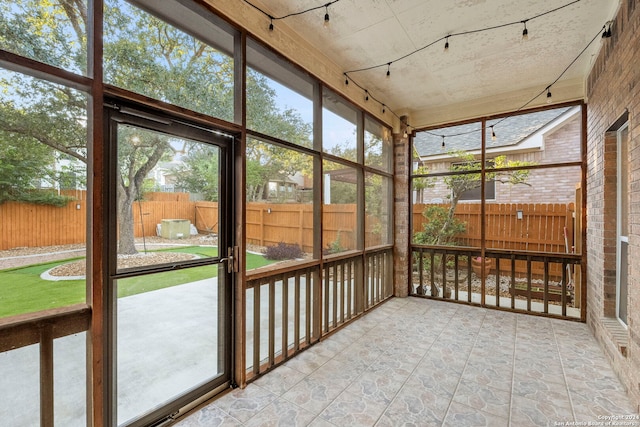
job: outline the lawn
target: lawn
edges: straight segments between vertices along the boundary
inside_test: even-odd
[[[38,311],[85,302],[86,300],[85,280],[46,281],[40,278],[41,273],[60,265],[80,258],[74,258],[65,260],[4,270],[0,270],[0,318],[13,315]],[[200,280],[217,276],[218,265],[211,265],[127,278],[118,280],[118,297],[123,297]],[[205,257],[217,256],[217,248],[192,246],[164,251],[198,254]],[[270,264],[274,261],[266,260],[264,256],[246,253],[247,270]]]

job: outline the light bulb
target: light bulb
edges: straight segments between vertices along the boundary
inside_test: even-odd
[[[491,126],[491,139],[492,141],[496,141],[497,138],[494,130],[493,126]]]
[[[546,94],[547,102],[548,104],[552,103],[552,95],[548,87],[547,90],[547,96]]]
[[[526,26],[526,21],[523,21],[524,27],[523,31],[522,32],[522,39],[523,41],[527,41],[528,39],[528,30]]]
[[[326,7],[326,12],[324,18],[324,22],[323,24],[325,28],[328,28],[330,23],[330,18],[328,12],[328,5],[324,7]]]
[[[449,35],[448,37],[447,35],[445,44],[444,48],[444,52],[448,52],[449,48]]]

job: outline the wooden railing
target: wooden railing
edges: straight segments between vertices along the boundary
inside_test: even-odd
[[[283,362],[303,349],[318,341],[320,337],[320,312],[319,265],[315,265],[288,272],[283,272],[248,280],[246,285],[247,341],[246,348],[247,378],[251,378]]]
[[[392,295],[393,250],[389,247],[364,252],[356,251],[335,255],[323,260],[273,273],[261,272],[249,274],[246,286],[246,362],[245,371],[247,380],[252,380],[312,345],[320,341],[322,337],[347,324]]]
[[[90,324],[91,310],[85,303],[31,314],[26,314],[0,319],[0,353],[11,351],[34,344],[39,344],[39,365],[40,427],[52,427],[54,423],[54,340],[63,337],[87,331]]]
[[[323,326],[322,330],[325,334],[344,324],[364,311],[364,294],[362,256],[350,256],[344,254],[336,257],[332,257],[330,261],[324,263],[323,270]]]
[[[374,251],[368,251],[365,256],[365,280],[366,280],[364,301],[365,303],[365,310],[371,308],[390,297],[393,293],[393,252],[386,249],[381,249]]]
[[[410,289],[411,295],[454,300],[474,304],[506,308],[511,310],[584,320],[585,312],[581,309],[582,281],[580,273],[581,256],[574,254],[552,253],[535,253],[522,251],[487,249],[484,254],[484,272],[482,268],[481,250],[477,248],[450,246],[452,247],[413,245],[412,250],[412,284]],[[515,266],[520,263],[526,267],[523,273]],[[557,275],[550,274],[552,268],[561,272]],[[533,272],[542,271],[542,275]]]

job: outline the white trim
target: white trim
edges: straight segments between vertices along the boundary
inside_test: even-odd
[[[620,173],[623,160],[628,162],[628,158],[623,158],[620,147],[624,143],[629,144],[629,137],[623,142],[621,135],[626,130],[628,135],[629,127],[629,123],[627,120],[616,132],[616,222],[616,317],[621,324],[626,328],[628,324],[620,317],[621,297],[621,275],[623,270],[628,271],[628,258],[627,265],[622,266],[622,243],[628,244],[629,240],[628,236],[622,236],[622,203],[621,192],[623,175]],[[625,304],[627,321],[628,321],[628,304]],[[628,292],[628,282],[627,284],[627,294]]]

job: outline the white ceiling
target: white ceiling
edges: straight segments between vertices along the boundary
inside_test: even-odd
[[[383,64],[381,68],[349,75],[359,84],[398,114],[408,114],[412,126],[418,127],[518,109],[551,84],[601,30],[603,25],[614,16],[618,6],[618,0],[580,0],[558,11],[533,19],[537,15],[568,4],[573,0],[341,0],[329,6],[330,24],[327,29],[322,27],[325,8],[274,22],[276,32],[279,26],[285,25],[332,60],[343,72]],[[584,98],[584,82],[596,54],[603,42],[599,36],[551,89],[554,102]],[[275,17],[326,4],[324,0],[256,0],[251,1]],[[444,41],[440,41],[405,59],[391,63],[391,78],[386,78],[387,64],[450,34],[488,28],[512,22],[519,24],[496,29],[449,37],[450,49],[444,53]],[[528,19],[529,41],[522,41],[523,20]],[[540,105],[546,103],[546,92],[529,105]]]

